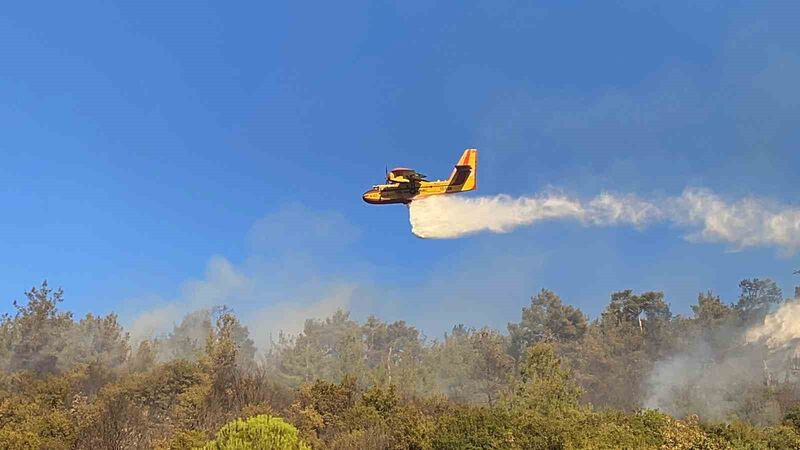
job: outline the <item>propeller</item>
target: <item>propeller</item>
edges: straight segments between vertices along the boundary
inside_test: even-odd
[[[388,165],[385,165],[385,179],[387,183],[390,181],[388,175]]]

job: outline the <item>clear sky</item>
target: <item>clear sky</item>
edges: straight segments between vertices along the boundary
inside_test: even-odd
[[[797,207],[800,190],[800,5],[795,1],[757,2],[725,1],[509,2],[484,0],[468,2],[138,2],[14,2],[0,11],[0,295],[3,311],[26,289],[46,279],[66,290],[65,307],[78,313],[118,311],[127,324],[163,326],[191,308],[216,303],[231,304],[256,334],[279,328],[296,329],[299,318],[348,307],[358,319],[372,312],[386,319],[405,319],[434,337],[457,323],[503,328],[538,289],[550,288],[594,317],[616,289],[663,290],[676,313],[687,313],[698,292],[711,289],[733,302],[742,277],[772,277],[788,292],[800,281],[790,273],[800,267],[799,258],[768,247],[736,251],[725,244],[687,242],[686,231],[672,226],[593,228],[559,220],[500,234],[483,234],[447,241],[421,240],[411,235],[405,206],[371,206],[360,201],[362,192],[382,180],[384,166],[409,166],[434,177],[445,177],[464,148],[479,148],[479,191],[470,195],[531,195],[552,186],[579,197],[610,191],[649,197],[678,195],[687,187],[704,187],[731,201],[751,194]]]

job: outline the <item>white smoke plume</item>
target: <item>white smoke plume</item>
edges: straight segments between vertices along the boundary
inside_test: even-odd
[[[278,209],[256,221],[249,233],[246,257],[235,262],[221,256],[211,257],[204,275],[183,281],[176,294],[169,298],[153,295],[126,301],[131,308],[121,315],[134,343],[147,339],[168,334],[188,315],[222,306],[228,306],[249,330],[250,337],[260,349],[268,348],[271,342],[270,336],[276,337],[281,332],[292,334],[302,331],[306,318],[320,319],[332,315],[338,309],[356,309],[356,292],[364,288],[366,281],[353,273],[340,273],[336,269],[347,254],[341,251],[358,236],[359,230],[338,212],[313,210],[300,204],[294,204]]]
[[[647,395],[642,406],[649,409],[658,409],[679,417],[696,414],[711,422],[726,421],[739,414],[741,395],[759,388],[764,383],[763,360],[765,356],[759,348],[741,347],[719,359],[717,353],[705,341],[695,342],[687,351],[659,361],[653,366],[647,381]],[[737,339],[737,334],[730,329],[730,339]],[[751,411],[756,415],[762,415],[770,411]]]
[[[742,401],[748,392],[757,392],[770,384],[791,378],[796,380],[795,365],[800,353],[800,297],[783,303],[776,311],[766,315],[761,323],[745,328],[734,323],[730,323],[715,330],[710,338],[715,342],[731,342],[735,344],[725,351],[715,350],[703,339],[693,343],[688,350],[658,362],[654,365],[647,381],[648,395],[644,402],[646,408],[660,409],[676,416],[699,414],[706,420],[725,421],[735,418],[759,420],[765,423],[774,423],[780,419],[780,408],[772,398],[755,404]]]
[[[757,246],[774,246],[787,253],[793,253],[800,249],[800,207],[782,205],[766,199],[748,198],[729,203],[711,191],[700,189],[686,189],[681,196],[655,200],[645,200],[633,195],[620,195],[605,193],[586,201],[559,193],[549,192],[536,196],[515,198],[505,195],[486,197],[436,196],[412,202],[409,206],[409,215],[413,233],[421,238],[450,239],[481,232],[506,233],[523,226],[528,226],[540,221],[557,219],[576,220],[586,225],[602,226],[624,224],[642,227],[655,222],[667,222],[695,229],[687,238],[693,241],[726,242],[736,249]]]
[[[754,342],[763,341],[772,349],[778,349],[794,343],[796,345],[800,338],[800,298],[793,301],[784,303],[778,310],[766,316],[763,324],[752,328],[746,333],[746,338],[748,342]]]

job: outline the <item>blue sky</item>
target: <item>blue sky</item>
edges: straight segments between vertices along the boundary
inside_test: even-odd
[[[732,201],[750,194],[798,206],[800,159],[800,32],[796,26],[800,8],[796,2],[696,2],[427,2],[351,2],[311,5],[270,2],[93,2],[8,5],[0,15],[0,205],[0,294],[4,310],[28,288],[46,279],[66,289],[66,307],[78,313],[117,311],[130,324],[143,314],[170,320],[191,307],[224,301],[249,318],[250,328],[276,329],[292,318],[346,306],[359,318],[373,312],[387,319],[406,319],[435,336],[457,323],[504,327],[542,286],[596,316],[616,289],[663,290],[676,312],[686,313],[698,292],[712,289],[733,302],[742,277],[772,277],[788,292],[799,280],[791,275],[800,260],[769,247],[733,251],[726,244],[687,242],[686,231],[672,226],[590,228],[557,220],[499,235],[483,234],[446,242],[416,239],[409,231],[408,212],[403,206],[377,207],[362,203],[360,194],[383,177],[384,164],[410,166],[434,177],[445,177],[464,147],[480,148],[479,194],[531,195],[549,186],[582,197],[605,191],[660,196],[678,195],[687,187],[702,187]]]

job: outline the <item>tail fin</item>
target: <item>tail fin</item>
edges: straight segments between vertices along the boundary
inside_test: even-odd
[[[449,179],[449,187],[454,188],[455,191],[470,191],[476,189],[477,185],[476,174],[477,176],[477,149],[468,149],[465,150],[455,167]]]

